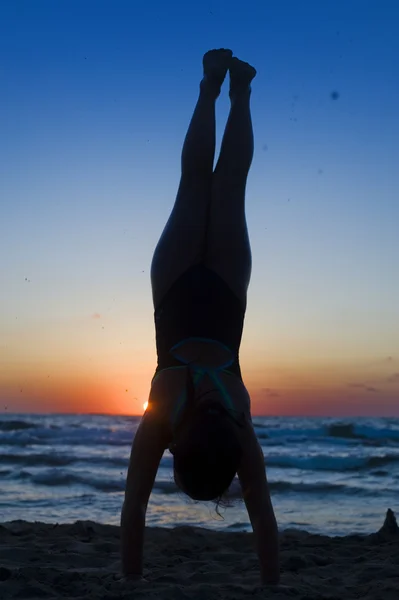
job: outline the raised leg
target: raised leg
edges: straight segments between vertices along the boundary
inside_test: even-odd
[[[252,160],[254,147],[252,123],[250,111],[250,84],[256,73],[256,69],[234,57],[231,62],[230,71],[230,89],[231,109],[222,142],[220,155],[212,178],[212,195],[207,243],[206,264],[220,275],[237,295],[245,308],[247,291],[251,273],[251,252],[245,214],[245,194],[247,178]]]
[[[232,54],[230,50],[220,49],[206,53],[203,60],[204,76],[200,85],[200,93],[183,146],[181,165],[181,178],[175,204],[155,250],[151,267],[151,278],[154,306],[157,307],[165,294],[174,282],[186,269],[202,260],[205,249],[207,225],[211,198],[212,176],[215,151],[215,102],[220,93],[220,89],[228,69]]]

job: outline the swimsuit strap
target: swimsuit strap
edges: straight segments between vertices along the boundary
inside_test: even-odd
[[[193,337],[189,337],[174,345],[170,350],[170,353],[183,364],[164,368],[160,371],[187,368],[187,382],[185,387],[179,396],[172,412],[172,421],[174,428],[178,424],[188,403],[193,400],[195,393],[195,389],[203,378],[208,375],[220,393],[223,400],[223,407],[232,418],[241,426],[243,423],[242,414],[236,410],[230,394],[219,377],[219,373],[227,371],[228,367],[232,365],[235,357],[230,349],[225,345],[219,341],[207,338]],[[223,348],[231,357],[219,366],[211,367],[195,364],[195,360],[190,362],[177,351],[187,342],[201,342],[217,344]],[[158,374],[154,376],[153,381]]]
[[[175,429],[181,419],[188,402],[194,401],[195,395],[195,389],[202,379],[207,375],[211,378],[217,389],[220,393],[223,401],[222,406],[231,418],[239,425],[243,426],[243,414],[235,409],[231,396],[218,375],[219,370],[217,371],[213,369],[194,367],[189,365],[180,368],[187,368],[187,383],[185,389],[183,389],[174,407],[172,414],[172,422]]]

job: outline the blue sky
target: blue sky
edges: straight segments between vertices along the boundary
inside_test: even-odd
[[[230,47],[237,56],[254,64],[259,72],[253,84],[252,107],[255,136],[255,155],[247,189],[247,211],[254,263],[242,353],[243,372],[260,410],[272,410],[262,389],[278,388],[287,411],[292,407],[291,386],[302,400],[307,391],[330,386],[329,406],[343,398],[353,380],[382,391],[372,397],[376,408],[384,402],[393,408],[399,389],[381,384],[399,372],[399,279],[396,275],[399,252],[397,225],[399,218],[397,157],[399,85],[397,74],[399,6],[394,1],[302,2],[177,2],[3,1],[0,8],[1,97],[0,180],[0,250],[2,256],[0,314],[0,397],[16,410],[35,409],[62,406],[81,407],[81,378],[68,396],[59,391],[79,375],[87,383],[110,391],[100,407],[119,411],[138,410],[144,400],[155,361],[149,269],[152,253],[173,203],[179,178],[181,144],[196,100],[203,52],[214,47]],[[218,102],[218,144],[228,112],[227,89]],[[58,382],[51,389],[43,388],[44,373]],[[358,410],[363,397],[350,395]],[[383,370],[370,371],[369,364],[384,365]]]

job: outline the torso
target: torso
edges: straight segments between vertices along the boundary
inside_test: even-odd
[[[183,340],[190,338],[206,338],[211,339],[229,348],[234,360],[229,369],[240,378],[239,351],[244,321],[245,309],[237,297],[220,276],[202,264],[198,264],[190,268],[178,278],[167,292],[161,303],[155,310],[154,318],[155,322],[158,363],[157,371],[179,364],[172,355],[171,350],[174,346]]]
[[[148,408],[158,411],[172,436],[172,427],[173,413],[187,382],[187,365],[201,365],[215,373],[229,395],[233,411],[242,414],[250,419],[250,398],[242,380],[239,362],[239,353],[245,313],[245,308],[222,278],[213,271],[199,263],[184,272],[171,287],[155,311],[155,319],[158,365],[152,384]],[[207,373],[196,386],[196,396],[202,398],[204,393],[215,389],[215,383]]]

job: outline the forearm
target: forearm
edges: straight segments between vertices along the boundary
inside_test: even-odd
[[[139,506],[127,506],[125,501],[122,511],[121,520],[121,553],[122,569],[123,575],[127,576],[131,575],[136,576],[141,576],[143,571],[143,552],[145,524],[145,507]]]
[[[278,584],[280,577],[279,552],[279,544],[277,523],[273,512],[261,517],[254,527],[255,540],[257,553],[259,559],[261,575],[261,580],[263,584]]]
[[[243,492],[243,496],[254,533],[255,543],[260,565],[261,579],[263,584],[275,585],[279,583],[280,576],[279,569],[279,544],[277,523],[275,517],[265,470],[265,461],[263,452],[251,423],[246,431],[246,437],[243,437],[243,457],[238,474]]]

